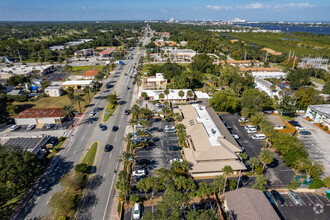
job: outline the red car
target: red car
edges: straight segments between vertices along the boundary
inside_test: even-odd
[[[55,80],[59,81],[63,79],[62,78],[58,78]]]

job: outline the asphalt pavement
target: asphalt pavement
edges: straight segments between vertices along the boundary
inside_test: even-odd
[[[77,211],[75,219],[111,219],[111,206],[113,198],[114,186],[116,175],[114,171],[118,169],[119,164],[118,159],[123,147],[123,143],[122,138],[124,135],[127,123],[128,117],[124,115],[124,109],[130,107],[133,92],[133,88],[127,89],[127,85],[132,85],[133,66],[137,63],[144,51],[140,51],[136,48],[131,52],[135,55],[133,60],[126,60],[124,68],[122,65],[105,81],[115,85],[110,89],[103,88],[95,99],[94,105],[90,110],[95,108],[99,109],[95,116],[91,116],[87,113],[85,119],[78,125],[70,138],[70,140],[53,169],[48,172],[46,176],[42,178],[34,194],[16,219],[38,219],[50,215],[50,211],[47,207],[50,197],[61,189],[59,182],[61,176],[72,169],[77,164],[81,161],[84,155],[94,141],[99,141],[100,145],[96,157],[96,170],[92,177],[88,182],[86,192],[83,196],[82,201]],[[104,131],[100,130],[98,125],[101,121],[103,110],[107,104],[105,97],[115,91],[119,98],[119,105],[114,113],[110,118],[106,124],[108,129]],[[110,144],[115,147],[109,152],[104,152],[104,148],[105,144]],[[119,126],[119,130],[115,132],[110,131],[113,125]],[[145,44],[150,39],[145,39]]]

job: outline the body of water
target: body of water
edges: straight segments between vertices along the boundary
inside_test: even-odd
[[[330,27],[317,27],[303,26],[293,25],[295,26],[285,25],[266,24],[258,24],[255,23],[251,24],[238,24],[236,25],[245,26],[258,27],[265,30],[280,30],[283,32],[308,32],[316,34],[321,34],[330,35]]]

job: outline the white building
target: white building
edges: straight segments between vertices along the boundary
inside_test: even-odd
[[[11,67],[6,67],[0,68],[0,72],[1,78],[6,79],[7,79],[12,76],[17,75],[22,75],[29,76],[34,73],[39,73],[37,74],[45,75],[55,70],[55,69],[54,65],[38,65],[34,66],[20,65],[16,65]]]
[[[258,78],[262,79],[269,78],[274,78],[281,79],[285,78],[287,74],[283,72],[275,71],[277,72],[254,72],[250,73],[254,78]]]
[[[62,123],[63,118],[62,114],[64,109],[60,108],[39,108],[41,109],[35,108],[31,108],[23,111],[17,116],[15,118],[15,122],[17,125],[44,124],[58,124]]]
[[[194,91],[195,94],[197,99],[210,99],[210,96],[205,92],[198,91]]]
[[[167,80],[163,77],[163,73],[156,73],[156,76],[146,77],[143,78],[142,83],[142,88],[145,89],[158,88],[165,89],[167,84]]]
[[[312,105],[308,106],[308,108],[306,112],[305,117],[309,117],[311,119],[316,123],[321,123],[325,126],[327,126],[330,130],[330,104],[324,104],[320,105]]]
[[[168,50],[165,50],[165,52],[169,57],[171,60],[178,61],[182,61],[186,60],[191,61],[192,57],[194,57],[197,53],[194,51],[190,49],[172,49]]]
[[[167,97],[164,93],[164,90],[141,90],[139,93],[139,98],[143,92],[146,92],[148,97],[152,100],[158,100],[156,101],[163,100],[168,100],[174,102],[185,102],[190,97],[187,97],[187,92],[190,90],[188,89],[170,89]],[[184,96],[182,97],[179,96],[179,91],[183,91],[184,92]],[[160,94],[164,94],[165,98],[164,99],[160,99],[159,96]],[[193,98],[192,96],[191,98]]]
[[[91,86],[92,80],[73,80],[71,81],[66,81],[62,84],[62,88],[65,89],[69,88],[67,87],[72,87],[74,89],[82,89],[87,86]]]
[[[62,89],[60,85],[52,85],[50,86],[49,86],[44,90],[47,95],[51,97],[58,97],[62,95]]]
[[[279,94],[280,91],[282,91],[282,89],[276,85],[266,80],[259,78],[255,78],[256,89],[257,88],[264,92],[272,98],[274,98],[276,95],[278,98],[282,98],[281,97]],[[271,85],[275,85],[275,89],[273,90],[270,89]]]

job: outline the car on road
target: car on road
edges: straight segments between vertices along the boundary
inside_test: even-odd
[[[137,170],[133,172],[133,176],[145,176],[146,175],[146,171],[143,169],[139,169],[141,170]]]
[[[149,161],[148,159],[138,159],[137,161],[136,159],[136,164],[139,165],[146,165],[150,162]]]
[[[236,139],[239,139],[240,137],[238,135],[234,134],[231,135]]]
[[[264,192],[264,193],[271,205],[274,205],[274,200],[272,198],[271,194],[267,191]]]
[[[310,135],[313,134],[309,131],[301,131],[300,130],[299,135]]]
[[[302,203],[301,199],[300,198],[296,193],[291,190],[288,191],[288,196],[293,200],[296,205],[297,203],[297,205]]]
[[[129,90],[131,88],[127,86],[127,90]]]
[[[99,127],[102,131],[107,130],[107,126],[102,124],[99,124]]]
[[[175,158],[170,160],[170,164],[171,164],[176,161],[179,162],[183,162],[183,159]]]
[[[106,84],[106,88],[109,89],[112,87],[110,84]]]
[[[112,149],[112,145],[108,144],[106,144],[104,148],[104,152],[108,152]]]
[[[130,114],[130,110],[129,109],[125,109],[124,112],[125,115],[129,115]]]
[[[31,124],[27,126],[27,130],[31,130],[34,129],[35,125],[33,124]]]
[[[20,125],[13,125],[12,127],[11,125],[10,131],[14,131],[20,128]]]
[[[169,149],[171,151],[177,151],[181,149],[180,147],[176,146],[170,146]]]
[[[118,131],[119,128],[117,126],[113,126],[112,129],[113,133],[114,132]]]
[[[47,124],[45,128],[45,129],[49,130],[55,125],[53,124]]]
[[[89,115],[92,116],[94,116],[96,113],[97,112],[93,109],[90,113]]]
[[[256,133],[257,131],[257,129],[255,128],[250,128],[252,129],[248,129],[247,132],[248,133]]]
[[[259,140],[261,140],[266,139],[266,135],[262,134],[256,134],[252,136],[252,139]]]
[[[132,211],[133,215],[133,219],[140,219],[141,217],[141,207],[139,203],[135,203],[133,208]]]
[[[284,200],[281,194],[275,190],[271,190],[271,194],[278,203],[283,204],[284,204],[285,201]]]

